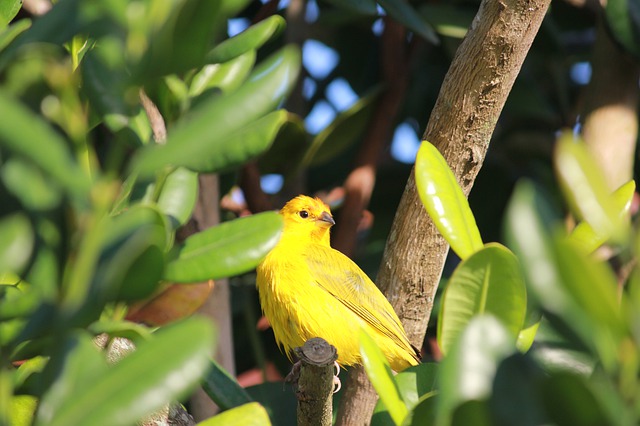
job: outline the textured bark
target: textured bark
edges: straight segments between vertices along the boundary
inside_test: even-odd
[[[484,0],[481,5],[467,35],[458,49],[445,78],[423,137],[436,146],[448,162],[464,191],[468,194],[481,167],[496,123],[508,95],[547,10],[550,0]],[[420,346],[424,338],[434,298],[448,249],[448,245],[437,231],[418,198],[412,172],[405,189],[386,245],[378,280],[378,284],[398,313],[413,344]],[[339,411],[338,425],[361,425],[369,423],[377,396],[369,390],[348,390]],[[347,384],[347,388],[363,381],[364,369],[359,368],[352,371]]]
[[[592,61],[592,79],[586,90],[583,135],[586,143],[604,172],[609,186],[612,191],[628,181],[632,178],[636,143],[638,132],[637,105],[638,104],[640,69],[636,61],[623,52],[612,40],[603,23],[599,23]]]

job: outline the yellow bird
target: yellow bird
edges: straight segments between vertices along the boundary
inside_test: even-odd
[[[409,342],[401,323],[389,302],[363,271],[349,258],[330,246],[330,227],[335,224],[328,206],[319,199],[301,195],[289,201],[280,212],[284,220],[284,228],[280,241],[257,268],[257,286],[263,311],[272,326],[277,343],[290,356],[292,348],[303,346],[306,340],[315,337],[321,337],[337,348],[338,363],[343,366],[361,364],[358,336],[362,327],[371,336],[385,355],[393,370],[400,371],[419,363],[419,353]]]

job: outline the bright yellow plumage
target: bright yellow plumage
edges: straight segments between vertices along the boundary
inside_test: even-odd
[[[315,337],[321,337],[337,348],[339,365],[361,364],[358,339],[360,328],[364,328],[382,350],[394,371],[400,371],[419,362],[418,354],[409,342],[400,321],[385,297],[361,269],[345,255],[330,247],[329,230],[334,223],[329,207],[320,200],[304,196],[298,196],[287,203],[280,212],[284,220],[284,229],[280,241],[257,268],[257,284],[262,308],[272,327],[278,344],[289,354],[291,349],[303,345],[306,340]]]

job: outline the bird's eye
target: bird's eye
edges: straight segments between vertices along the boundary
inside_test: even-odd
[[[299,216],[304,219],[308,218],[309,217],[309,213],[305,210],[303,210],[299,212]]]

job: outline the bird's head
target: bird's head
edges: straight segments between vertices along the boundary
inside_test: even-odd
[[[335,224],[329,207],[318,198],[313,198],[303,195],[299,195],[291,200],[281,209],[280,213],[283,217],[285,226],[284,230],[285,234],[302,237],[309,236],[313,241],[329,245],[329,228]]]

